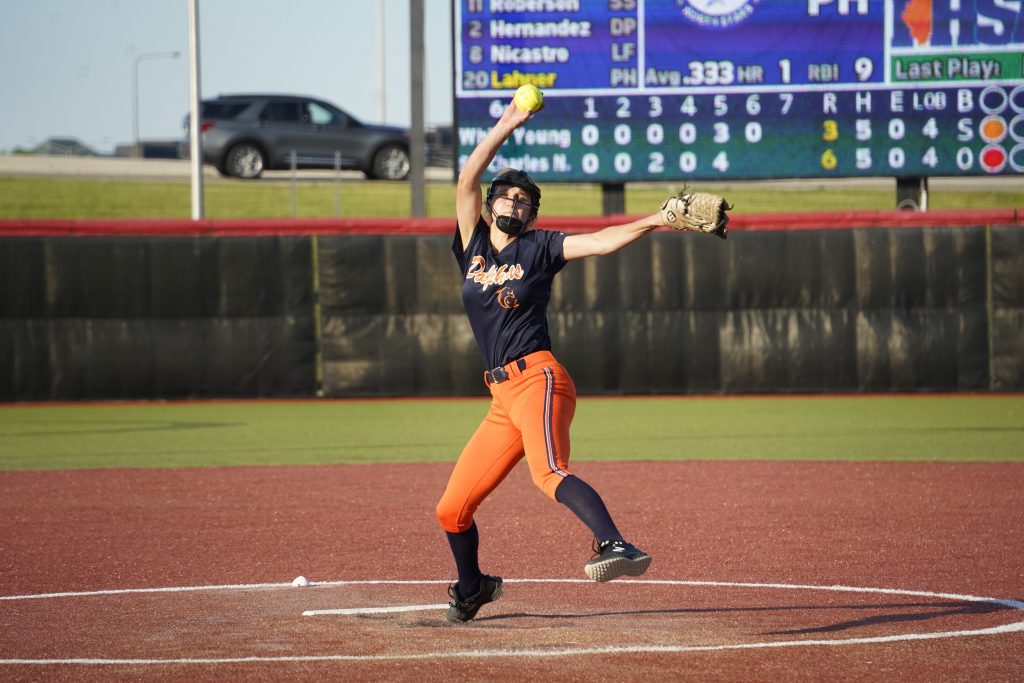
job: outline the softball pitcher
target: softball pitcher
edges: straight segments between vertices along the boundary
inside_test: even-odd
[[[455,623],[472,620],[483,605],[501,597],[503,579],[482,573],[478,563],[479,536],[473,513],[525,455],[533,482],[551,499],[567,506],[595,536],[594,555],[583,567],[589,579],[600,582],[645,573],[653,558],[624,539],[598,493],[569,470],[570,426],[575,411],[576,391],[570,375],[552,354],[546,313],[554,277],[569,260],[615,252],[663,225],[676,227],[686,211],[679,196],[668,199],[660,212],[635,221],[586,234],[566,235],[560,232],[534,229],[542,193],[525,171],[505,169],[492,178],[485,200],[481,192],[481,177],[503,143],[534,114],[510,103],[498,121],[472,152],[458,178],[456,193],[457,227],[452,248],[463,275],[462,299],[485,365],[484,379],[492,397],[488,412],[459,457],[435,513],[453,552],[458,578],[449,588],[450,604],[445,618]]]

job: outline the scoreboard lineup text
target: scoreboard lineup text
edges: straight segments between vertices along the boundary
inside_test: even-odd
[[[491,170],[513,165],[542,180],[614,183],[688,178],[708,180],[872,176],[1024,175],[1024,19],[1020,0],[458,0],[454,14],[455,115],[458,166],[503,112],[516,88],[530,82],[544,91],[546,107],[513,135],[496,157]]]

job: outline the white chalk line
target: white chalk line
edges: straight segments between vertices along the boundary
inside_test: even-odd
[[[1024,621],[985,629],[830,640],[810,640],[714,645],[679,646],[615,646],[534,650],[479,650],[409,654],[361,655],[325,655],[191,659],[132,659],[0,660],[0,664],[22,664],[153,665],[269,663],[279,662],[366,661],[380,661],[532,657],[536,658],[612,654],[668,654],[817,646],[842,646],[876,644],[1010,633],[1024,631]]]
[[[994,599],[976,596],[895,589],[787,584],[692,581],[674,580],[621,580],[617,585],[632,583],[652,585],[676,585],[714,587],[736,587],[751,588],[857,592],[864,593],[888,594],[997,604],[1011,608],[1024,610],[1024,601]],[[448,604],[426,604],[383,607],[361,607],[313,610],[302,611],[302,616],[380,614],[435,610],[447,608]],[[530,579],[507,579],[505,583],[592,583],[592,581],[580,579]],[[329,585],[334,582],[326,582],[317,585]],[[390,583],[385,581],[373,583]]]
[[[165,587],[122,589],[105,589],[101,590],[0,596],[0,601],[66,598],[112,595],[156,593],[170,593],[200,591],[240,590],[288,588],[301,589],[288,582],[280,583],[230,584],[178,587]],[[447,585],[451,580],[342,580],[332,581],[309,582],[309,586],[385,585],[421,585],[434,584]],[[573,579],[534,580],[551,582],[564,581],[573,582],[578,581]],[[515,579],[508,579],[505,581],[518,581]]]
[[[797,590],[887,594],[999,604],[1010,608],[1024,610],[1024,601],[961,594],[876,587],[861,587],[838,585],[732,582],[697,580],[657,580],[626,578],[602,585],[609,586],[624,586],[632,584],[702,587],[762,588],[784,590]],[[113,589],[0,596],[0,601],[8,601],[154,593],[171,593],[201,591],[269,589],[289,588],[302,589],[288,582],[277,583],[225,584],[196,586]],[[356,580],[310,581],[309,587],[334,587],[369,585],[448,585],[450,580],[385,580]],[[594,584],[592,580],[569,578],[506,578],[503,583],[584,584]]]
[[[369,607],[309,610],[302,612],[302,616],[341,615],[354,615],[371,614],[398,613],[446,609],[449,605],[445,603],[443,604],[411,605],[383,607]]]
[[[407,660],[578,656],[608,654],[670,654],[797,647],[834,647],[1007,634],[1024,631],[1024,620],[989,628],[855,638],[820,640],[802,640],[711,645],[647,645],[607,646],[588,648],[482,650],[370,655],[315,655],[145,659],[141,658],[56,658],[44,659],[16,658],[0,659],[0,665],[136,665],[141,666],[190,665],[347,661],[400,661]],[[1024,611],[1024,601],[952,593],[853,586],[675,580],[643,580],[631,579],[606,584],[612,586],[626,586],[634,584],[707,587],[721,587],[846,592],[910,596],[994,604]],[[0,600],[19,600],[147,593],[168,593],[193,591],[297,588],[288,583],[264,583],[206,586],[124,589],[11,596],[0,596]],[[445,580],[343,580],[339,581],[309,582],[311,586],[393,585],[416,585],[447,584]],[[507,579],[506,583],[592,583],[582,579]],[[420,609],[427,605],[405,606]],[[369,608],[344,608],[365,610]]]

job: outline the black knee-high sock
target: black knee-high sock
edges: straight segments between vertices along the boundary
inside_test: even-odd
[[[556,500],[570,509],[591,531],[599,541],[610,540],[623,540],[605,505],[597,492],[584,481],[575,476],[568,476],[559,485],[555,493]]]
[[[458,576],[458,591],[462,598],[473,597],[479,590],[482,577],[478,562],[479,536],[475,521],[470,528],[464,532],[458,533],[446,532],[447,537],[456,565]]]

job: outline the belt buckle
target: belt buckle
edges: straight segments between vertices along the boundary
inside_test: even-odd
[[[493,369],[490,372],[492,383],[501,383],[509,379],[507,372],[502,365],[498,367]]]

